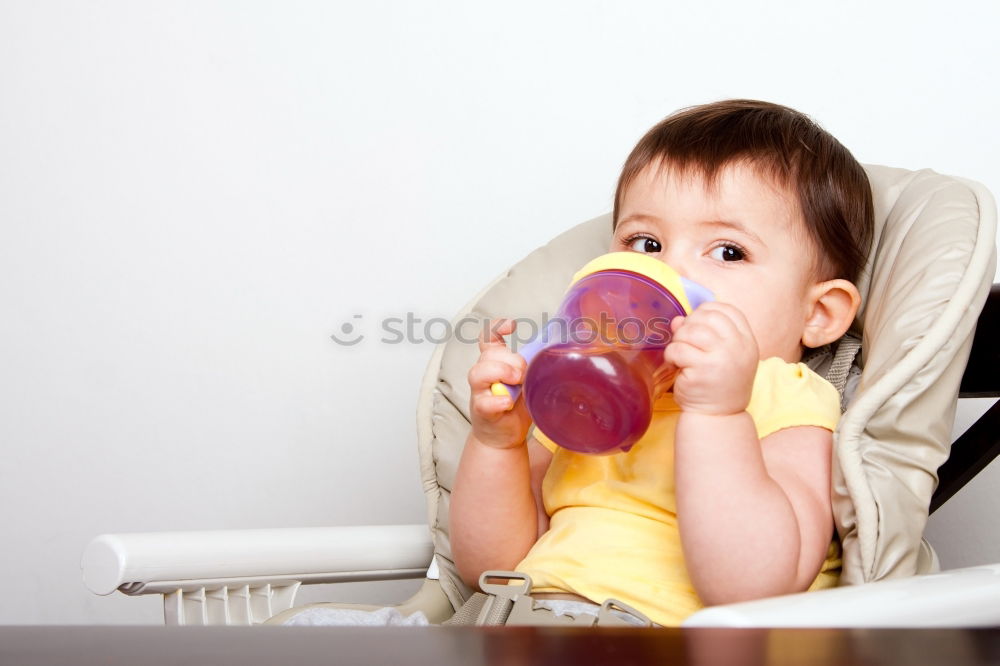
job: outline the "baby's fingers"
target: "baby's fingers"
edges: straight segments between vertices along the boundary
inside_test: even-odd
[[[666,362],[677,368],[682,369],[691,367],[697,364],[700,359],[705,356],[705,352],[690,344],[684,342],[680,342],[675,340],[665,348],[663,357]]]
[[[490,387],[495,383],[500,382],[513,385],[521,383],[522,370],[518,367],[496,360],[479,360],[470,370],[468,376],[469,385],[473,393],[484,391],[490,391]]]
[[[490,346],[481,353],[478,362],[497,362],[512,366],[523,374],[526,368],[527,364],[525,360],[521,355],[502,346]]]
[[[481,351],[485,351],[490,348],[498,345],[507,348],[503,336],[511,334],[515,330],[516,322],[512,319],[500,319],[493,321],[488,321],[488,326],[485,327],[480,336],[479,341],[479,347]]]
[[[493,420],[502,415],[510,411],[513,405],[512,398],[508,395],[479,394],[474,396],[471,402],[471,406],[473,413],[489,420]]]
[[[708,351],[718,344],[720,335],[716,329],[711,325],[706,323],[701,320],[691,320],[677,330],[674,335],[671,344],[675,344],[684,343],[704,351]]]

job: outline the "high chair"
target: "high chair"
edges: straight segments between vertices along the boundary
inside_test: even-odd
[[[996,207],[983,185],[933,172],[866,166],[874,193],[876,227],[872,253],[859,287],[864,301],[850,333],[832,348],[817,350],[806,361],[821,374],[833,371],[843,390],[844,413],[836,431],[832,487],[835,522],[844,549],[842,587],[701,610],[685,625],[828,626],[921,626],[1000,624],[1000,564],[940,574],[934,550],[921,538],[928,514],[1000,453],[1000,402],[952,446],[950,436],[958,396],[1000,396],[1000,289],[991,286],[996,260]],[[300,584],[425,577],[420,592],[397,607],[404,615],[419,609],[435,624],[446,620],[471,594],[454,567],[448,532],[449,499],[459,457],[469,429],[467,372],[478,356],[478,346],[453,340],[436,347],[422,383],[418,407],[418,443],[430,525],[419,525],[101,535],[88,545],[81,561],[85,583],[96,594],[163,594],[166,624],[232,624],[279,623],[299,610],[291,607]],[[474,298],[457,317],[516,317],[537,321],[557,304],[575,270],[608,248],[611,231],[609,214],[572,228],[526,257]]]

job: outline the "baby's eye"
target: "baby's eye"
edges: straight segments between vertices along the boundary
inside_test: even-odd
[[[737,246],[729,244],[725,244],[712,249],[710,255],[713,258],[725,262],[733,262],[745,260],[745,254],[742,249]]]
[[[662,249],[662,245],[654,239],[649,237],[636,237],[628,241],[629,248],[634,251],[644,253],[659,253]]]

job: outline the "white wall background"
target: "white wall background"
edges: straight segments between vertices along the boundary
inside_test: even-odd
[[[678,107],[738,95],[789,103],[815,117],[865,161],[962,174],[1000,192],[997,4],[989,2],[507,2],[117,2],[0,1],[0,590],[0,623],[159,622],[156,599],[97,598],[83,588],[77,563],[85,543],[99,532],[420,522],[425,516],[414,444],[415,390],[432,345],[381,345],[374,338],[377,318],[413,311],[418,317],[449,316],[495,274],[563,229],[608,210],[618,168],[635,141],[654,122]],[[1000,508],[996,490],[983,481],[956,499],[939,547],[946,565],[1000,560],[997,528],[965,529]],[[349,320],[370,338],[353,348],[337,347],[328,336]],[[383,599],[406,589],[355,585],[338,596]]]

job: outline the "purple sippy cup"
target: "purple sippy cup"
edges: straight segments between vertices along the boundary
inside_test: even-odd
[[[555,317],[543,323],[542,333],[519,351],[528,363],[523,385],[526,406],[538,430],[560,446],[580,453],[609,454],[629,450],[649,428],[654,400],[671,386],[675,375],[663,361],[663,350],[671,339],[670,320],[688,314],[701,303],[713,299],[710,291],[681,277],[667,265],[650,256],[631,252],[616,252],[596,258],[577,273]],[[522,387],[496,383],[492,390],[497,395],[508,393],[516,401]]]

